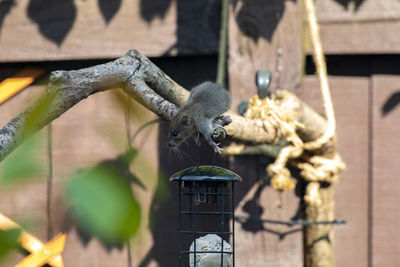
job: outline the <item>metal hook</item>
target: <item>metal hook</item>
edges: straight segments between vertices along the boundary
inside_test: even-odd
[[[270,93],[268,90],[271,80],[271,72],[266,70],[258,70],[256,73],[256,79],[257,93],[260,99],[266,98],[266,97],[270,95]],[[248,102],[250,101],[244,100],[239,104],[238,109],[239,114],[242,115],[245,113],[248,107]]]
[[[258,90],[258,95],[260,99],[262,99],[270,95],[268,90],[271,80],[271,75],[270,71],[264,70],[258,70],[256,73],[256,83]]]

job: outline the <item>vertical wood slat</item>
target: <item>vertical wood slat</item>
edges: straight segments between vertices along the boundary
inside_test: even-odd
[[[335,189],[335,217],[338,219],[343,219],[348,222],[344,225],[340,225],[334,226],[335,254],[336,266],[348,266],[361,267],[368,266],[368,180],[368,136],[368,99],[369,78],[365,77],[336,77],[330,76],[329,81],[336,115],[338,142],[338,148],[339,152],[347,166],[347,170],[341,173],[339,181],[334,185]],[[323,115],[323,105],[319,89],[319,83],[317,77],[313,76],[307,76],[304,81],[300,96],[308,104]]]
[[[398,266],[400,259],[400,233],[399,229],[400,221],[400,184],[399,180],[400,144],[400,76],[378,75],[373,75],[372,80],[373,98],[372,103],[373,113],[373,142],[372,146],[373,150],[372,167],[373,181],[372,196],[373,200],[372,215],[372,259],[373,267],[384,266],[390,267]]]
[[[254,0],[252,1],[237,1],[230,13],[229,22],[229,82],[232,93],[232,107],[235,109],[241,100],[245,100],[254,95],[257,91],[255,83],[255,77],[256,71],[261,69],[271,71],[272,77],[270,89],[274,89],[278,87],[287,90],[292,90],[299,84],[302,71],[301,32],[301,13],[300,1],[295,2],[289,1],[270,1]]]
[[[236,110],[239,103],[243,100],[247,100],[256,93],[255,76],[257,70],[269,70],[272,75],[271,90],[279,88],[293,91],[300,82],[300,77],[302,64],[301,45],[301,1],[271,1],[254,0],[250,1],[234,1],[229,20],[229,82],[232,95],[232,109]],[[302,261],[302,232],[300,227],[293,227],[249,222],[244,224],[236,222],[236,266],[298,266]],[[261,164],[259,157],[235,157],[232,166],[234,171],[243,176],[244,181],[236,186],[236,199],[238,203],[235,212],[239,216],[246,216],[260,217],[265,219],[288,220],[299,215],[299,199],[294,191],[279,193],[267,185],[260,184],[260,179],[266,178],[265,164]]]
[[[251,221],[243,223],[236,221],[235,226],[235,234],[236,240],[235,245],[237,266],[252,266],[256,267],[271,266],[298,266],[303,262],[302,243],[302,228],[298,226],[291,227],[284,225],[270,224]],[[235,211],[235,215],[239,216],[284,221],[288,221],[298,216],[301,212],[301,208],[299,199],[294,190],[281,193],[274,190],[266,183],[261,182],[266,176],[265,170],[258,157],[247,157],[245,158],[236,158],[233,162],[233,170],[243,177],[243,182],[239,183],[235,188],[236,193],[235,198],[238,202]]]

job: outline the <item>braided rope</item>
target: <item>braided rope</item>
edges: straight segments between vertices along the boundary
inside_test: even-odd
[[[304,144],[304,149],[312,150],[320,148],[332,138],[334,137],[336,129],[335,115],[331,97],[327,75],[327,71],[325,59],[322,48],[322,44],[320,38],[319,29],[319,25],[317,20],[315,7],[314,4],[314,0],[304,0],[306,9],[312,44],[313,46],[313,58],[316,65],[317,73],[319,78],[321,91],[324,107],[325,113],[327,118],[328,124],[327,128],[324,134],[319,138],[313,141]]]
[[[320,148],[335,137],[336,125],[334,111],[328,82],[325,58],[323,54],[321,42],[319,34],[319,29],[313,0],[305,0],[306,8],[314,52],[313,55],[317,70],[328,125],[326,130],[322,136],[316,140],[304,143],[297,134],[296,130],[305,126],[293,120],[296,114],[281,109],[279,101],[275,98],[269,98],[259,99],[258,96],[254,96],[250,99],[247,112],[243,115],[248,118],[260,118],[270,123],[278,129],[278,136],[284,137],[292,144],[283,148],[279,153],[274,163],[270,164],[267,168],[268,175],[272,177],[271,181],[271,185],[275,190],[285,191],[294,188],[294,183],[290,178],[290,170],[286,167],[288,160],[300,157],[305,150],[315,150]],[[294,162],[294,165],[301,170],[301,174],[309,183],[306,189],[305,201],[311,205],[319,206],[321,203],[319,192],[319,182],[324,182],[333,183],[338,179],[340,171],[344,170],[346,166],[343,162],[340,156],[336,153],[333,158],[328,158],[320,156],[313,156],[306,162]],[[284,90],[278,93],[285,94]]]

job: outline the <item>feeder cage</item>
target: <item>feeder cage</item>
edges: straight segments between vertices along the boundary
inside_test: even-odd
[[[183,170],[173,175],[169,180],[178,182],[179,192],[179,225],[179,249],[178,266],[204,267],[208,266],[225,267],[235,266],[234,241],[235,237],[234,230],[234,182],[242,180],[240,176],[230,171],[220,167],[214,166],[198,166]]]

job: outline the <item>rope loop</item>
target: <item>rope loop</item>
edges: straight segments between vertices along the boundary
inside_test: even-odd
[[[294,112],[286,110],[285,107],[288,103],[280,103],[281,96],[286,91],[280,91],[274,96],[261,99],[256,95],[249,100],[247,111],[242,116],[251,119],[260,119],[264,121],[264,128],[267,132],[267,125],[273,125],[277,130],[278,134],[276,140],[286,139],[289,145],[281,149],[274,163],[270,164],[267,168],[267,172],[271,178],[271,185],[275,190],[284,191],[294,188],[295,184],[291,179],[291,175],[287,165],[289,160],[301,171],[300,173],[305,180],[309,182],[306,189],[305,201],[310,205],[319,206],[322,202],[319,194],[320,182],[332,183],[338,180],[339,176],[339,172],[345,169],[345,165],[339,155],[335,153],[332,158],[329,158],[317,155],[311,157],[304,155],[304,151],[309,151],[314,152],[322,147],[329,142],[333,142],[335,138],[336,125],[334,111],[327,76],[326,64],[319,34],[319,29],[313,0],[304,0],[307,14],[313,48],[313,56],[320,82],[320,88],[323,100],[325,112],[327,120],[327,127],[323,135],[317,139],[306,143],[297,135],[297,131],[305,126],[296,120],[297,114]],[[294,161],[293,159],[301,157],[302,155],[302,161]]]

